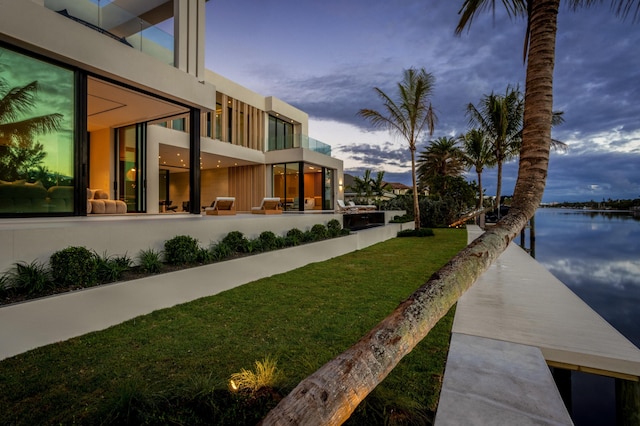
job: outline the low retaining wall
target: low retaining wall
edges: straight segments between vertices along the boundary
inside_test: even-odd
[[[135,214],[80,217],[24,219],[9,219],[0,221],[0,274],[17,262],[47,261],[54,252],[72,246],[83,246],[100,254],[106,253],[110,255],[127,255],[134,259],[141,250],[152,248],[162,251],[165,241],[177,235],[189,235],[197,239],[203,247],[218,241],[232,231],[239,231],[249,238],[256,238],[261,232],[269,230],[280,236],[290,229],[295,228],[305,231],[319,223],[326,225],[331,219],[338,219],[342,224],[342,214],[331,213],[313,214],[286,214],[268,215],[239,214],[225,217],[187,214],[139,215]],[[385,212],[385,223],[397,215],[401,215],[405,212]]]

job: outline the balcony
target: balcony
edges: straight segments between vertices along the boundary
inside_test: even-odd
[[[155,2],[158,6],[153,10],[143,9],[139,10],[134,13],[121,8],[110,0],[45,0],[43,5],[47,8],[129,46],[156,58],[169,65],[174,65],[174,41],[173,36],[160,28],[157,24],[165,22],[172,17],[172,11],[165,6],[171,2]],[[152,23],[139,17],[143,15],[153,17],[156,22]],[[139,6],[146,2],[139,2]]]
[[[269,151],[272,151],[295,148],[305,148],[331,157],[331,146],[327,144],[309,137],[308,135],[296,134],[283,139],[278,138],[277,140],[270,138],[269,143]]]

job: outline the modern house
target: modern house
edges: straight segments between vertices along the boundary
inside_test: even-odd
[[[0,0],[0,98],[14,109],[0,111],[0,223],[15,218],[72,216],[79,217],[98,214],[87,201],[99,190],[104,197],[116,201],[127,213],[148,214],[199,213],[217,197],[235,197],[237,212],[249,211],[266,197],[279,197],[285,211],[333,211],[335,200],[342,198],[342,161],[331,157],[331,147],[308,137],[308,114],[274,97],[265,97],[204,68],[205,42],[205,0]],[[26,104],[18,99],[32,96]]]

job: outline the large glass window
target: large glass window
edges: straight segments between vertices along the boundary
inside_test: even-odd
[[[279,197],[284,208],[284,210],[300,210],[301,205],[300,196],[300,163],[289,163],[285,164],[275,164],[272,169],[273,177],[273,197]]]
[[[74,213],[73,197],[75,180],[74,173],[74,72],[34,58],[0,47],[0,147],[0,215],[18,216],[26,214]]]
[[[278,150],[292,148],[294,147],[293,140],[294,142],[293,133],[294,133],[293,124],[273,116],[269,116],[269,140],[268,142],[269,150]]]

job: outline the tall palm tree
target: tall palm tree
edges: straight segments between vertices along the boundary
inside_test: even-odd
[[[476,126],[482,130],[491,144],[497,168],[496,207],[500,212],[500,201],[502,185],[502,171],[504,162],[510,160],[516,156],[521,145],[524,105],[524,101],[518,87],[508,86],[504,95],[492,93],[483,97],[477,107],[470,103],[466,108],[470,126]]]
[[[404,356],[414,348],[460,297],[506,248],[535,212],[541,200],[545,185],[551,139],[553,79],[557,18],[560,0],[502,0],[510,15],[524,15],[527,19],[527,49],[528,53],[525,100],[525,115],[518,177],[510,211],[499,223],[474,241],[437,272],[412,295],[354,345],[336,357],[300,383],[263,420],[262,425],[289,424],[319,425],[324,424],[341,424],[348,418],[362,399],[382,381]],[[465,0],[460,12],[462,16],[457,31],[462,31],[480,11],[495,8],[495,0]],[[612,0],[620,14],[628,14],[633,4],[637,5],[636,16],[640,15],[640,0]],[[574,7],[591,4],[596,1],[569,0]]]
[[[432,136],[437,118],[430,101],[435,80],[432,74],[428,73],[424,68],[418,69],[410,68],[403,71],[403,80],[397,84],[398,91],[395,99],[386,94],[379,88],[374,88],[378,96],[383,101],[384,112],[380,112],[370,109],[361,109],[358,114],[371,122],[374,126],[386,129],[402,137],[408,142],[411,155],[411,162],[414,202],[414,212],[415,228],[420,229],[420,215],[416,174],[416,163],[415,158],[416,144],[420,139],[423,131],[427,130]]]
[[[419,187],[422,189],[430,187],[430,181],[434,178],[448,176],[460,176],[464,170],[463,152],[458,145],[458,140],[451,137],[441,137],[430,141],[429,144],[419,156],[418,163],[418,177]]]
[[[483,197],[482,174],[485,167],[492,167],[496,164],[496,160],[493,151],[492,147],[483,131],[478,129],[472,129],[460,137],[463,146],[462,149],[465,163],[469,169],[474,168],[478,178],[478,192],[479,194],[477,206],[479,210],[483,205]]]

